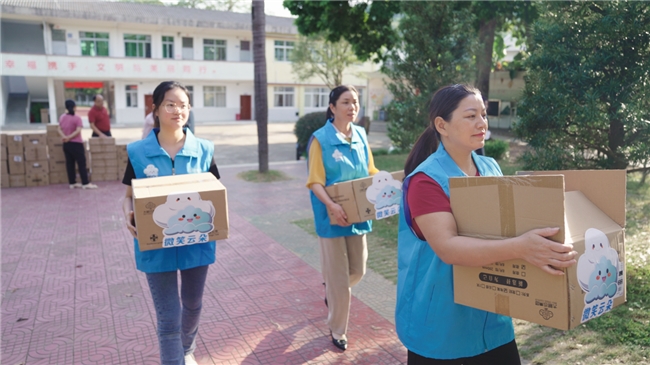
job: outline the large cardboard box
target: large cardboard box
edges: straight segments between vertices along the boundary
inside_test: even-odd
[[[25,163],[22,151],[20,154],[10,154],[8,157],[8,167],[10,175],[25,175]]]
[[[11,187],[10,182],[10,175],[6,174],[2,174],[1,176],[0,174],[0,187],[3,188],[7,188]]]
[[[3,133],[0,133],[0,160],[6,160],[7,158],[7,135]]]
[[[547,227],[560,227],[560,231],[549,239],[559,242],[571,243],[578,253],[577,264],[564,270],[565,276],[554,276],[523,260],[512,260],[479,267],[454,266],[454,298],[457,303],[567,331],[626,302],[625,257],[624,233],[625,221],[626,173],[622,170],[606,171],[572,171],[538,172],[528,176],[450,178],[451,205],[460,235],[492,239],[518,236],[532,229]]]
[[[57,172],[59,171],[54,172],[50,170],[49,175],[50,184],[52,185],[57,184],[64,184],[68,183],[67,173],[65,172]]]
[[[214,240],[227,239],[229,230],[226,189],[211,173],[180,175],[132,180],[134,212],[139,244],[141,251],[203,243]]]
[[[9,134],[6,138],[6,142],[8,155],[15,154],[13,155],[18,154],[22,155],[24,150],[23,137],[22,135],[18,134]]]
[[[47,135],[44,133],[27,133],[29,134],[24,134],[22,135],[23,139],[23,143],[25,147],[29,144],[36,145],[46,145],[47,143]]]
[[[382,219],[399,213],[399,208],[402,194],[401,183],[404,177],[404,172],[400,171],[389,173],[385,171],[381,171],[371,177],[356,179],[334,184],[325,188],[327,193],[334,202],[341,205],[346,214],[348,219],[348,223],[356,223],[363,222],[374,219]],[[335,218],[332,212],[328,208],[328,214],[331,222],[336,222]]]
[[[10,175],[9,178],[10,187],[25,187],[26,185],[25,175]]]
[[[63,160],[54,159],[50,159],[48,162],[50,172],[66,172],[66,163],[65,159]]]
[[[27,187],[46,186],[50,184],[49,177],[49,171],[39,171],[37,172],[30,172],[25,175],[25,182]]]
[[[25,161],[31,161],[46,160],[49,158],[47,145],[35,144],[25,144],[25,149],[24,153]]]
[[[61,141],[61,137],[58,132],[59,125],[57,124],[48,124],[46,127],[46,134],[48,141],[48,142],[56,140],[60,142]]]
[[[30,175],[41,174],[48,175],[49,171],[49,167],[48,160],[41,160],[39,161],[31,161],[25,162],[25,173],[26,175]]]

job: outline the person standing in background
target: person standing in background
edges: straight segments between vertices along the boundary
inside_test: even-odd
[[[75,115],[76,103],[72,100],[65,100],[65,106],[68,112],[60,116],[58,132],[62,138],[63,144],[63,149],[66,161],[66,170],[68,177],[70,189],[78,188],[89,189],[96,189],[97,185],[90,183],[88,177],[86,167],[85,148],[81,134],[82,126],[82,121],[80,117]],[[81,184],[76,182],[75,163],[78,165],[80,175],[82,182]]]
[[[110,124],[110,118],[107,110],[104,106],[104,97],[100,94],[98,94],[93,97],[94,104],[88,113],[88,117],[91,129],[93,130],[92,137],[98,137],[102,138],[111,137]]]
[[[195,134],[195,124],[193,111],[194,110],[190,109],[188,120],[186,124],[186,127],[193,133],[191,134]]]
[[[146,115],[142,133],[142,135],[141,139],[145,139],[152,130],[153,130],[155,121],[154,118],[153,112],[150,112],[150,113]]]

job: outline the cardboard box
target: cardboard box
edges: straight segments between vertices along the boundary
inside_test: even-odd
[[[6,160],[7,158],[7,135],[3,133],[0,133],[0,160]]]
[[[50,184],[49,179],[49,173],[46,171],[41,171],[39,172],[35,172],[26,174],[25,177],[26,185],[27,187],[46,186]]]
[[[22,151],[20,154],[10,154],[8,157],[8,167],[10,175],[25,175],[25,163]]]
[[[11,135],[11,134],[6,137],[7,138],[6,142],[8,155],[12,155],[18,154],[22,155],[24,151],[24,148],[23,139],[22,135]]]
[[[356,179],[334,184],[325,188],[331,199],[338,204],[341,205],[347,216],[349,223],[356,223],[363,222],[374,219],[382,219],[399,213],[399,207],[402,195],[401,184],[404,177],[404,172],[400,171],[389,173],[385,171],[381,171],[371,177]],[[335,218],[332,212],[328,208],[328,214],[331,222],[336,222]]]
[[[115,145],[116,141],[114,137],[109,137],[103,138],[97,137],[93,137],[88,139],[88,142],[89,146],[98,145]]]
[[[54,172],[50,171],[49,174],[49,180],[51,185],[58,184],[67,184],[68,182],[67,174],[65,171],[61,172]]]
[[[25,175],[10,175],[9,178],[9,183],[10,187],[25,187],[26,185]]]
[[[0,174],[5,175],[9,175],[8,165],[8,161],[5,160],[1,160],[0,163],[1,165]]]
[[[529,176],[450,178],[451,205],[460,235],[492,239],[518,236],[532,229],[547,227],[560,227],[560,231],[549,239],[559,242],[571,243],[578,254],[578,264],[564,270],[565,276],[554,276],[523,260],[512,260],[479,267],[453,266],[455,303],[461,304],[567,331],[626,302],[625,257],[624,233],[625,221],[626,175],[624,170],[606,171],[573,171],[537,172]],[[610,273],[607,277],[599,276],[598,270]]]
[[[1,176],[0,174],[0,188],[7,188],[11,187],[10,182],[10,175],[6,174],[2,174]]]
[[[49,109],[47,108],[41,108],[40,111],[41,123],[45,124],[49,124]]]
[[[48,162],[50,172],[66,172],[66,163],[64,159],[63,161],[57,160],[53,160],[51,158]]]
[[[25,156],[25,161],[31,161],[46,160],[49,158],[47,145],[41,145],[37,144],[33,145],[28,143],[25,147],[24,158]]]
[[[48,152],[49,160],[52,161],[60,161],[65,162],[65,154],[63,151],[62,146],[60,146],[52,145],[48,144]]]
[[[93,170],[97,169],[98,168],[102,168],[106,167],[106,161],[108,160],[98,159],[93,159],[91,163],[91,166]]]
[[[24,147],[25,147],[29,144],[37,145],[46,145],[47,143],[47,137],[45,133],[30,133],[26,134],[22,134]]]
[[[38,161],[31,161],[25,162],[25,174],[28,175],[43,174],[48,175],[49,173],[49,165],[48,160],[42,160]]]
[[[57,139],[61,142],[61,137],[58,132],[59,125],[57,124],[48,124],[46,127],[46,134],[48,141],[49,144],[50,140]]]
[[[226,189],[211,173],[203,173],[149,178],[132,180],[134,213],[140,247],[141,251],[194,244],[199,244],[214,240],[227,239],[229,231]]]

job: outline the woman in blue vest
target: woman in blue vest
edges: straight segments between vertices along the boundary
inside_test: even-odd
[[[520,364],[511,318],[456,304],[453,297],[452,265],[479,266],[512,259],[523,259],[554,275],[564,275],[560,269],[575,264],[575,252],[570,244],[560,244],[545,238],[557,233],[558,228],[535,229],[515,238],[500,240],[488,240],[459,236],[449,200],[448,179],[455,176],[502,176],[499,165],[491,158],[477,155],[474,151],[483,146],[487,127],[485,106],[478,90],[465,85],[450,85],[442,88],[435,93],[431,101],[429,111],[430,125],[417,140],[406,162],[403,201],[401,207],[398,240],[398,272],[396,318],[396,327],[399,338],[408,350],[408,364],[497,364],[501,365]]]
[[[219,179],[219,174],[213,159],[214,146],[212,142],[196,138],[185,126],[190,110],[188,90],[178,82],[166,81],[157,86],[153,94],[154,129],[144,139],[131,143],[127,147],[129,161],[122,181],[127,187],[123,207],[127,227],[134,237],[135,258],[137,269],[146,273],[147,278],[157,316],[157,332],[160,349],[161,364],[168,365],[196,364],[193,353],[196,346],[195,339],[198,329],[204,287],[209,265],[215,262],[215,242],[143,251],[139,250],[133,210],[131,180],[153,177],[206,172],[211,172]],[[181,273],[181,288],[180,299],[178,294],[177,271]]]
[[[309,176],[307,186],[310,190],[316,230],[321,251],[321,264],[326,292],[325,304],[329,306],[327,323],[330,329],[333,344],[344,352],[347,348],[347,333],[351,295],[351,288],[359,282],[365,273],[366,269],[367,251],[366,234],[371,231],[371,221],[350,224],[342,207],[331,200],[324,187],[340,182],[370,176],[377,172],[367,140],[365,129],[354,124],[359,110],[358,91],[352,86],[338,86],[329,93],[329,106],[325,125],[312,134],[308,147]],[[334,214],[336,221],[331,222],[327,212],[329,208]]]

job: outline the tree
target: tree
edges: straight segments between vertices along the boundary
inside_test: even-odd
[[[342,83],[343,75],[345,70],[349,67],[359,62],[357,58],[352,51],[351,46],[348,42],[342,39],[337,42],[331,42],[318,35],[300,36],[291,54],[292,70],[302,82],[314,76],[318,76],[331,90]]]
[[[410,149],[416,139],[428,125],[428,103],[433,93],[439,88],[446,85],[471,81],[475,69],[473,57],[477,47],[476,35],[472,25],[475,18],[468,7],[458,7],[452,2],[414,2],[402,3],[403,14],[398,29],[400,44],[387,54],[387,62],[381,70],[393,80],[387,85],[394,98],[387,108],[388,126],[388,136],[398,149]]]
[[[292,14],[298,16],[295,23],[300,33],[304,35],[313,35],[322,34],[331,42],[336,43],[342,38],[349,42],[356,55],[360,60],[365,61],[370,59],[379,60],[383,57],[383,50],[391,49],[395,44],[397,39],[393,27],[393,18],[400,10],[400,1],[379,1],[357,2],[351,6],[349,1],[321,1],[299,0],[285,0],[283,4]]]
[[[539,21],[535,24],[533,46],[529,59],[525,90],[518,111],[521,120],[515,125],[515,134],[527,141],[533,150],[524,155],[525,169],[606,168],[623,169],[643,163],[650,155],[650,34],[650,2],[593,2],[547,3]]]
[[[253,43],[254,67],[255,114],[256,118],[258,137],[258,150],[259,172],[264,173],[268,172],[269,167],[268,130],[268,111],[267,78],[266,70],[265,45],[266,38],[265,31],[265,19],[264,0],[252,0],[252,11]]]

